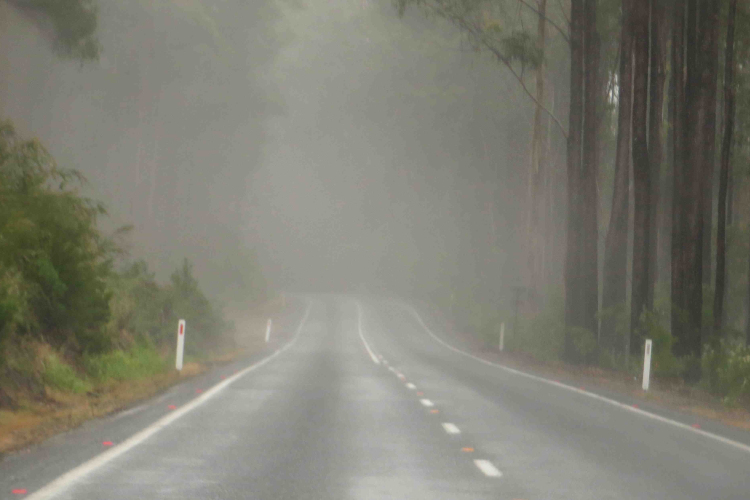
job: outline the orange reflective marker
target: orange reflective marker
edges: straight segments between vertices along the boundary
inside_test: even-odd
[[[433,409],[429,411],[433,414],[435,414],[439,413],[439,410],[435,409]]]
[[[221,379],[223,380],[227,378],[226,377],[225,375],[221,375]]]
[[[474,448],[470,447],[463,447],[462,450],[462,452],[465,452],[469,453],[474,452]]]
[[[637,409],[639,407],[638,404],[633,404],[632,407]]]
[[[113,444],[113,442],[109,441],[103,441],[102,444],[104,446],[112,446]]]
[[[200,394],[204,391],[201,389],[197,389],[195,390],[196,394]]]
[[[26,494],[27,492],[27,490],[25,489],[13,489],[12,492],[12,494]]]
[[[424,394],[423,392],[419,391],[418,393],[417,391],[417,396],[423,396]]]
[[[171,410],[175,410],[177,407],[174,405],[168,405],[168,409]]]
[[[691,428],[692,427],[696,429],[700,429],[700,424],[695,423],[697,424],[692,424]]]

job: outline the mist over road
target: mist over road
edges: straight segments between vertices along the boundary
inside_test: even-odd
[[[29,481],[28,498],[88,499],[107,498],[425,498],[546,498],[574,499],[629,498],[746,498],[750,487],[747,444],[721,441],[586,395],[491,366],[449,349],[414,310],[391,301],[320,297],[301,302],[296,314],[280,320],[276,347],[248,364],[225,369],[221,381],[215,372],[177,388],[171,398],[182,398],[173,413],[158,413],[153,408],[165,406],[164,396],[146,404],[143,409],[97,422],[0,464],[3,498],[20,482]],[[113,447],[89,457],[72,453],[61,459],[61,450],[92,449],[104,434],[122,436]],[[193,393],[193,384],[219,384],[201,394]],[[717,427],[711,431],[735,438],[731,430]]]

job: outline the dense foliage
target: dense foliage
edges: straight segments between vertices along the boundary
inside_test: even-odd
[[[186,319],[191,340],[186,347],[188,356],[206,356],[214,350],[229,345],[231,326],[203,293],[187,260],[173,273],[168,283],[161,284],[143,261],[126,263],[114,237],[105,237],[98,225],[99,218],[107,213],[102,205],[81,195],[80,189],[85,180],[77,171],[58,168],[53,159],[38,141],[20,139],[8,122],[0,124],[0,383],[0,404],[8,399],[7,391],[20,380],[74,392],[88,391],[91,381],[118,380],[152,374],[168,367],[158,352],[172,352],[178,318]],[[123,228],[114,234],[118,237],[129,228]]]

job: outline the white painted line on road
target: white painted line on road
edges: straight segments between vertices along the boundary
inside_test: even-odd
[[[688,431],[730,446],[750,454],[750,446],[703,430],[638,408],[585,390],[542,377],[511,368],[501,364],[489,361],[456,348],[441,339],[428,328],[417,311],[409,305],[402,303],[402,306],[410,310],[425,331],[436,341],[445,347],[457,353],[482,363],[508,372],[589,397],[641,416]]]
[[[358,332],[361,339],[368,353],[372,360],[376,365],[380,365],[380,361],[374,353],[366,341],[363,334],[362,329],[362,313],[361,304],[357,301],[358,319]]]
[[[477,467],[488,477],[501,477],[502,474],[490,461],[481,459],[475,459],[474,462]]]
[[[385,366],[388,366],[389,364],[387,360],[384,360],[382,361]]]
[[[460,434],[460,429],[455,425],[451,423],[442,423],[442,426],[446,432],[446,433],[451,434]]]
[[[427,407],[431,407],[434,406],[433,402],[428,399],[421,399],[420,402],[423,406]]]
[[[207,390],[200,396],[163,417],[118,445],[113,447],[67,472],[27,497],[27,500],[44,500],[52,498],[62,493],[90,473],[140,444],[181,417],[202,405],[229,385],[245,375],[263,366],[295,344],[311,310],[312,302],[309,302],[304,315],[292,339],[288,343],[260,361],[243,369],[236,374],[219,383]]]
[[[411,390],[415,390],[416,388],[416,386],[412,383],[408,383],[407,382],[406,387]]]
[[[396,373],[396,369],[392,366],[390,366],[389,365],[388,370],[394,373]]]

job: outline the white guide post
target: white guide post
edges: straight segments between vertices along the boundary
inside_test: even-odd
[[[652,353],[652,340],[648,338],[645,342],[644,357],[644,365],[643,378],[642,388],[645,392],[649,389],[650,379],[650,369]]]
[[[502,322],[500,327],[499,344],[499,350],[502,351],[504,350],[504,338],[505,326],[504,322]]]
[[[184,319],[180,319],[178,323],[177,342],[176,357],[176,361],[175,365],[177,370],[181,371],[183,367],[184,344],[185,340],[185,331],[186,323]]]

